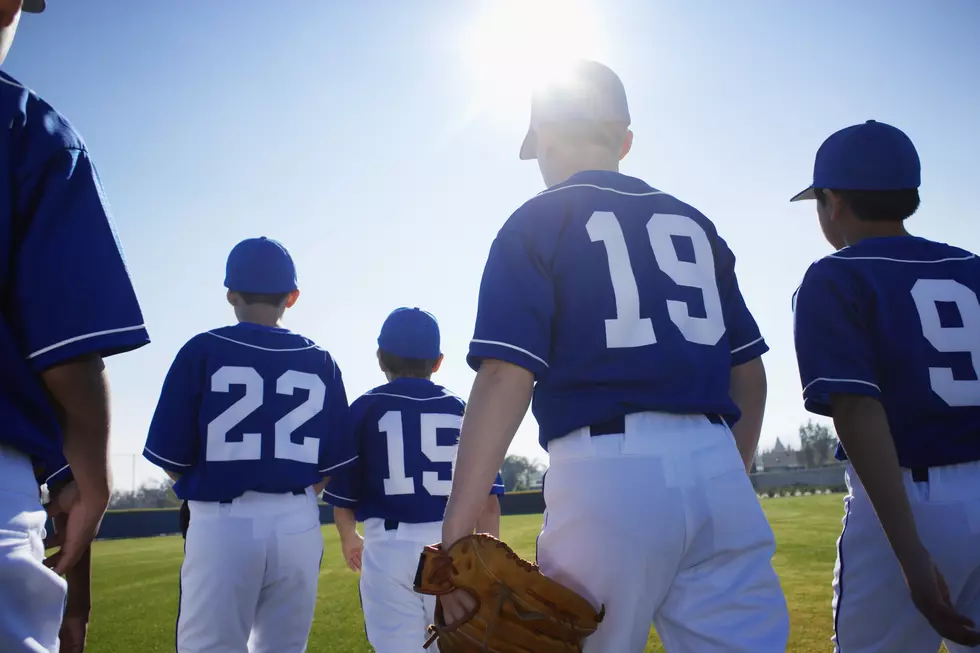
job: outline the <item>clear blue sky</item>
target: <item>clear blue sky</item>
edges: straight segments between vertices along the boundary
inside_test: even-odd
[[[516,207],[542,188],[536,165],[516,159],[529,111],[521,88],[503,88],[506,69],[550,42],[548,25],[488,14],[485,4],[456,0],[361,3],[308,0],[160,2],[51,0],[44,16],[25,15],[6,69],[65,113],[86,138],[102,176],[154,343],[109,363],[116,421],[113,446],[119,487],[132,484],[129,454],[139,454],[162,380],[175,351],[193,334],[233,320],[222,288],[224,257],[239,239],[263,234],[283,241],[297,260],[303,297],[286,316],[286,325],[317,340],[337,357],[352,397],[384,381],[373,360],[376,334],[387,312],[399,305],[420,305],[440,317],[447,361],[436,379],[465,397],[474,377],[464,362],[483,262],[498,228]],[[980,39],[980,4],[974,0],[890,0],[801,2],[674,0],[586,0],[578,28],[592,33],[567,45],[616,68],[625,82],[631,104],[636,144],[621,169],[695,205],[712,218],[737,255],[741,287],[773,350],[765,356],[771,387],[762,445],[796,440],[796,428],[805,418],[793,350],[790,298],[808,264],[829,251],[820,234],[812,204],[786,202],[809,182],[814,151],[831,131],[871,118],[901,126],[916,142],[923,162],[922,209],[908,224],[915,233],[980,251],[976,186],[980,173]],[[481,67],[471,54],[482,24],[516,30]],[[530,414],[511,451],[544,460]],[[136,474],[143,479],[155,469],[139,460]]]

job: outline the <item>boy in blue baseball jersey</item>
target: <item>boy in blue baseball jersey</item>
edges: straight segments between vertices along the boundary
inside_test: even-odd
[[[839,540],[834,585],[835,650],[850,653],[936,651],[942,638],[951,653],[980,644],[980,636],[974,624],[980,617],[980,299],[980,259],[969,251],[910,235],[903,225],[919,206],[920,160],[909,136],[889,125],[871,120],[833,133],[817,151],[812,185],[792,200],[815,199],[821,229],[836,252],[811,265],[794,297],[795,341],[806,409],[833,418],[840,441],[837,458],[848,461],[844,529]]]
[[[606,608],[606,617],[584,646],[588,653],[636,653],[644,651],[653,622],[668,651],[784,653],[788,635],[788,612],[771,563],[775,542],[748,476],[762,422],[766,391],[762,354],[768,349],[739,292],[732,253],[709,219],[691,206],[617,170],[633,143],[625,89],[613,70],[594,62],[581,62],[533,96],[530,128],[521,150],[521,159],[537,159],[547,189],[526,203],[502,226],[490,250],[480,289],[477,321],[467,360],[477,372],[461,433],[455,478],[444,523],[442,543],[448,547],[472,529],[487,488],[533,397],[533,412],[550,459],[544,490],[547,512],[538,545],[540,571]],[[456,591],[442,599],[446,621],[451,624],[465,615],[469,596]]]
[[[298,653],[305,651],[314,613],[323,544],[316,496],[330,473],[356,462],[357,451],[347,434],[349,409],[340,370],[329,353],[304,337],[280,326],[284,311],[295,304],[299,295],[293,261],[281,243],[258,237],[240,242],[228,256],[225,285],[239,324],[195,335],[178,353],[167,375],[149,431],[143,455],[175,479],[175,494],[187,501],[191,519],[186,535],[176,647],[182,653],[206,652]]]
[[[36,94],[6,73],[0,73],[0,196],[0,299],[0,499],[0,652],[57,651],[63,616],[80,625],[82,640],[89,609],[71,600],[65,615],[66,575],[74,588],[78,579],[88,582],[87,552],[110,499],[109,448],[109,397],[103,358],[147,345],[149,339],[109,213],[102,186],[85,143],[65,118]],[[43,0],[0,0],[0,61],[4,60],[13,41],[22,11],[37,13],[45,9]],[[47,508],[58,520],[60,550],[46,561],[43,541],[46,515],[38,494],[39,483],[48,485],[52,500]]]
[[[442,363],[439,328],[434,316],[417,308],[398,308],[387,317],[378,339],[378,361],[389,382],[366,393],[351,405],[352,426],[360,451],[359,464],[331,477],[324,496],[332,504],[344,556],[352,570],[361,569],[360,594],[367,636],[376,653],[410,653],[423,651],[427,626],[433,622],[436,598],[415,593],[413,585],[422,548],[440,539],[441,525],[452,480],[456,446],[465,405],[463,400],[429,379]],[[485,492],[477,530],[499,537],[500,510],[498,497],[504,491],[499,472],[488,496]],[[356,530],[356,521],[364,522],[364,544]]]

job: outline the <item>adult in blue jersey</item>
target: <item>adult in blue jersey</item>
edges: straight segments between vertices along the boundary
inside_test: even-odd
[[[88,567],[76,563],[85,557],[111,496],[108,466],[109,400],[103,357],[144,346],[149,340],[109,213],[101,183],[84,142],[67,120],[36,94],[6,73],[0,73],[0,180],[0,257],[0,422],[0,625],[0,652],[57,651],[66,595],[65,573],[73,586],[77,571],[87,581]],[[45,8],[42,0],[1,0],[0,5],[0,62],[10,49],[22,11],[37,13]],[[58,514],[60,551],[45,562],[44,529],[46,514],[39,501],[38,483],[47,483],[54,498],[48,509]],[[89,608],[71,603],[69,617],[81,627],[82,645]]]
[[[175,479],[175,494],[188,502],[190,521],[186,536],[177,631],[177,650],[181,653],[273,653],[298,653],[305,651],[314,613],[323,546],[317,497],[330,473],[356,461],[356,449],[347,434],[349,409],[341,373],[331,355],[312,341],[281,326],[282,315],[299,298],[294,263],[285,248],[273,239],[255,238],[241,241],[228,256],[225,286],[239,324],[198,334],[181,348],[168,372],[147,438],[144,456]]]
[[[980,620],[980,286],[980,259],[969,251],[909,235],[904,222],[919,209],[920,161],[913,143],[901,130],[872,120],[831,134],[816,153],[812,186],[792,199],[815,199],[821,229],[836,252],[811,265],[794,297],[796,351],[807,410],[833,418],[839,438],[838,459],[847,460],[844,529],[838,543],[834,606],[835,650],[849,653],[934,651],[943,637],[951,653],[980,644],[980,637],[971,620]]]
[[[547,511],[537,547],[541,571],[607,609],[605,619],[585,644],[586,652],[631,653],[645,649],[652,622],[668,651],[784,653],[788,635],[788,610],[770,560],[776,544],[748,477],[761,426],[767,389],[761,355],[768,349],[740,293],[734,270],[734,256],[710,220],[686,203],[617,170],[631,146],[630,118],[623,84],[612,70],[596,62],[581,62],[533,96],[530,128],[521,150],[521,159],[537,159],[547,189],[521,206],[501,228],[491,248],[481,283],[476,325],[467,360],[477,372],[461,434],[455,477],[441,540],[448,546],[471,530],[488,487],[533,397],[533,412],[550,459],[544,490]],[[467,595],[456,592],[443,601],[448,623],[464,616]]]
[[[428,626],[434,621],[435,598],[415,593],[413,584],[422,548],[441,538],[441,525],[452,480],[456,446],[465,405],[463,400],[429,379],[442,363],[439,328],[434,316],[417,308],[398,308],[387,317],[378,339],[378,361],[388,383],[365,393],[351,405],[352,424],[360,450],[359,465],[331,477],[324,496],[333,508],[345,560],[352,569],[361,571],[360,594],[368,640],[377,653],[422,653]],[[476,530],[499,537],[500,507],[498,497],[504,490],[499,473],[488,496],[485,492]],[[363,542],[355,527],[358,520],[364,523]]]

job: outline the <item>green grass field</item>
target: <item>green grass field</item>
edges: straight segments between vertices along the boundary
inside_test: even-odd
[[[134,540],[97,542],[94,550],[93,591],[94,603],[87,650],[93,653],[173,652],[178,595],[178,575],[183,549],[180,536]],[[830,651],[832,579],[836,540],[840,531],[842,511],[840,495],[767,499],[762,502],[779,542],[773,564],[780,575],[791,613],[792,634],[788,650],[797,653]],[[327,547],[321,570],[317,611],[310,640],[310,652],[370,652],[364,635],[357,590],[357,575],[344,566],[333,526],[323,528]],[[521,554],[533,559],[535,539],[541,526],[541,515],[504,517],[501,536]],[[663,651],[654,634],[646,651]]]

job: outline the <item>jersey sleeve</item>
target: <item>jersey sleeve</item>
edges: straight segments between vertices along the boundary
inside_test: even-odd
[[[875,373],[874,351],[866,325],[865,302],[852,281],[832,259],[823,259],[810,267],[793,299],[795,345],[806,410],[817,414],[831,417],[830,397],[834,394],[846,394],[878,397],[880,392]]]
[[[351,464],[338,469],[336,473],[331,474],[323,495],[326,502],[331,505],[343,508],[356,509],[360,500],[362,483],[362,468],[360,464]],[[365,397],[361,397],[350,406],[350,430],[359,454],[360,446],[363,439],[363,426],[367,411],[368,401]]]
[[[530,235],[512,224],[516,220],[512,219],[498,234],[491,247],[482,278],[478,301],[478,309],[474,335],[470,344],[467,362],[476,371],[484,359],[502,360],[525,368],[537,376],[547,371],[551,345],[551,327],[555,305],[553,283],[545,263],[536,252]]]
[[[146,459],[165,470],[177,473],[185,473],[197,463],[201,444],[198,434],[198,415],[204,391],[204,360],[202,351],[198,346],[199,341],[196,337],[190,341],[179,351],[166,376],[154,414],[151,421],[143,453]]]
[[[723,239],[718,235],[716,243],[716,276],[731,352],[731,365],[736,366],[746,363],[766,353],[769,349],[752,314],[749,310],[740,291],[735,270],[735,256]]]
[[[493,485],[490,492],[491,495],[501,495],[505,494],[505,488],[501,473],[498,472]]]
[[[14,307],[8,315],[34,368],[39,371],[81,355],[95,353],[107,356],[141,347],[150,341],[109,212],[100,180],[87,152],[81,147],[68,147],[59,150],[17,179],[17,208],[19,240],[11,299]]]
[[[340,469],[353,465],[358,460],[358,449],[351,425],[350,409],[341,372],[335,361],[330,357],[329,364],[332,368],[332,381],[328,397],[328,429],[319,451],[319,473],[325,476],[336,474]]]

